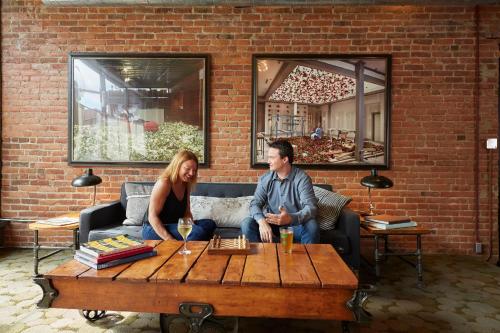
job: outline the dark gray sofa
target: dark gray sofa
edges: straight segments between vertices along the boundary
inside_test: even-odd
[[[138,226],[127,226],[122,224],[125,218],[127,199],[124,183],[122,184],[120,200],[88,208],[82,211],[80,217],[80,242],[83,243],[92,240],[100,239],[113,236],[118,234],[125,233],[141,238],[142,227]],[[360,223],[359,216],[348,208],[344,208],[338,221],[335,229],[326,231],[321,230],[321,243],[325,243],[332,244],[348,265],[354,270],[359,270],[360,260]],[[198,183],[191,195],[217,197],[222,198],[227,197],[232,198],[253,195],[257,184],[231,183]],[[216,233],[227,238],[236,237],[240,234],[240,230],[236,228],[217,228]],[[314,185],[330,190],[332,189],[330,185]],[[139,184],[152,185],[155,183],[149,182],[133,182]]]

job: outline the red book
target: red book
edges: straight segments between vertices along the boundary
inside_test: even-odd
[[[132,256],[144,253],[153,251],[153,247],[149,246],[143,246],[145,247],[131,249],[127,251],[109,254],[110,255],[96,257],[86,252],[79,250],[78,249],[75,253],[89,261],[91,261],[98,264],[108,262],[114,260]]]

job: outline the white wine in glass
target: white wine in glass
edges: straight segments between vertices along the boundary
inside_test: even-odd
[[[180,218],[178,221],[178,225],[177,229],[179,233],[182,237],[184,241],[184,245],[182,250],[178,253],[183,255],[187,255],[191,253],[191,251],[187,249],[187,238],[191,232],[192,231],[193,223],[192,219],[188,217],[183,217],[185,218]]]

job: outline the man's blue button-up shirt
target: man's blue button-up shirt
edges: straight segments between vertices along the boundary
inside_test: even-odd
[[[260,177],[253,199],[250,204],[250,216],[257,221],[264,219],[266,213],[279,214],[279,207],[284,206],[292,219],[292,225],[298,225],[316,217],[317,211],[317,199],[315,196],[311,179],[304,171],[292,165],[291,173],[285,179],[281,180],[275,171],[270,171]]]

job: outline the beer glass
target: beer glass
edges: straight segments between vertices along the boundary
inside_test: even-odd
[[[183,255],[187,255],[191,253],[191,251],[187,249],[187,238],[191,232],[192,231],[193,223],[192,219],[188,217],[183,217],[178,220],[178,224],[177,229],[179,233],[182,237],[184,241],[184,245],[182,250],[178,253]]]
[[[280,230],[280,241],[283,252],[288,254],[292,253],[293,241],[293,228],[291,227],[281,227]]]

